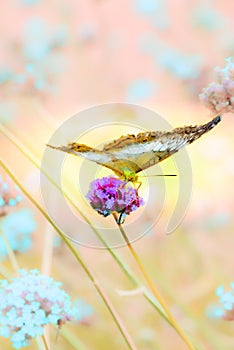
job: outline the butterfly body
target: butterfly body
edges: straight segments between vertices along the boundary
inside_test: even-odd
[[[165,131],[145,132],[137,134],[138,135],[131,134],[123,136],[105,145],[102,150],[95,149],[86,145],[73,142],[65,146],[54,146],[48,145],[49,147],[69,153],[80,156],[108,168],[112,170],[120,177],[129,181],[136,182],[137,180],[137,173],[154,165],[167,158],[178,151],[185,146],[193,142],[211,129],[221,121],[221,117],[219,116],[205,124],[197,126],[188,126],[177,128],[171,131]]]

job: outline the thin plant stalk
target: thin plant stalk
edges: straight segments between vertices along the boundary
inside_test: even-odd
[[[86,350],[86,348],[84,344],[75,336],[74,335],[68,328],[61,329],[61,334],[62,336],[74,349],[79,350]]]
[[[46,339],[44,335],[41,336],[45,349],[45,350],[49,350],[49,347],[47,343]]]
[[[219,338],[215,338],[214,334],[215,332],[213,326],[211,331],[207,325],[207,320],[203,317],[205,316],[200,316],[196,323],[196,327],[200,334],[203,339],[204,342],[209,342],[209,345],[217,350],[223,350],[223,345],[222,340],[219,340]],[[173,292],[168,282],[164,279],[162,274],[160,270],[158,272],[158,277],[161,282],[159,287],[162,287],[165,292],[165,294],[171,298],[173,298]],[[193,316],[191,312],[191,309],[185,304],[184,303],[180,304],[181,300],[178,300],[178,302],[181,306],[181,308],[186,315],[188,317],[192,318]],[[208,326],[211,325],[210,323]]]
[[[136,288],[142,286],[142,284],[134,274],[129,267],[116,252],[109,247],[107,243],[99,232],[92,224],[88,218],[86,217],[67,192],[63,190],[63,194],[68,201],[79,213],[91,228],[102,243],[120,267],[125,274]],[[15,135],[11,132],[1,125],[0,129],[5,136],[34,164],[49,180],[59,191],[62,191],[60,187],[40,166],[38,161],[35,158]],[[157,299],[151,292],[144,288],[142,292],[144,296],[148,301],[160,314],[166,321],[169,324],[174,328],[173,324]]]
[[[1,263],[0,264],[0,276],[1,274],[4,278],[9,279],[10,279],[11,275],[11,274],[7,268]]]
[[[53,255],[53,231],[54,231],[50,224],[46,222],[46,226],[44,230],[44,240],[42,256],[41,271],[43,275],[50,276],[51,272],[52,261]],[[47,327],[45,329],[44,336],[46,340],[48,345],[50,346],[50,329],[51,328]]]
[[[112,250],[102,236],[89,220],[83,213],[75,203],[75,202],[66,191],[62,191],[64,195],[68,201],[79,213],[91,228],[120,267],[125,274],[133,284],[136,288],[142,286],[142,283],[138,279],[133,273],[129,267],[116,252]],[[0,125],[0,129],[5,136],[34,164],[39,170],[43,172],[43,173],[56,188],[61,191],[61,189],[55,181],[42,169],[40,167],[39,162],[35,158],[16,136],[2,125]],[[148,290],[144,288],[142,292],[145,297],[149,302],[161,315],[172,327],[174,327],[172,322],[168,317],[163,308],[156,298]]]
[[[117,326],[125,341],[130,350],[134,350],[138,350],[137,349],[134,343],[122,321],[118,315],[114,307],[96,278],[94,276],[90,269],[87,266],[85,262],[81,256],[75,248],[71,242],[63,233],[59,228],[40,205],[30,194],[12,172],[6,164],[0,161],[0,165],[3,169],[12,179],[17,185],[20,189],[28,198],[41,213],[44,217],[52,226],[59,235],[63,241],[64,241],[68,248],[75,257],[88,277],[91,281],[100,296],[105,304]]]
[[[131,244],[123,227],[119,222],[118,217],[116,213],[112,214],[118,226],[122,236],[136,262],[146,281],[153,294],[165,311],[173,326],[173,327],[184,342],[188,347],[191,350],[196,350],[194,346],[191,343],[181,328],[170,311],[166,303],[155,286],[151,278],[147,272],[146,271],[138,255],[135,250]]]
[[[53,233],[53,229],[52,229],[50,224],[48,223],[45,228],[44,233],[44,240],[42,257],[41,270],[42,274],[45,275],[50,276],[52,262],[53,256],[53,237],[54,237]]]
[[[93,226],[91,222],[83,213],[80,209],[75,202],[65,190],[63,190],[63,195],[67,200],[77,211],[82,217],[102,243],[125,274],[136,288],[142,286],[142,284],[134,274],[126,263],[122,259],[117,252],[111,249],[107,243],[97,229]],[[22,153],[38,168],[57,189],[62,192],[61,188],[46,172],[43,168],[41,168],[39,163],[31,153],[22,143],[15,135],[2,125],[0,125],[0,130],[17,148]],[[165,320],[168,323],[172,326],[172,325],[165,312],[161,306],[151,293],[146,289],[144,287],[143,294],[149,302],[160,314]]]
[[[40,162],[36,160],[34,156],[32,154],[13,133],[8,130],[2,125],[0,125],[0,130],[20,151],[22,153],[40,170],[47,178],[60,192],[64,194],[65,198],[69,201],[69,203],[74,205],[74,200],[69,196],[67,192],[64,192],[61,188],[45,170],[40,166]],[[97,232],[96,228],[92,225],[92,223],[83,213],[78,206],[74,206],[77,211],[91,228],[95,233]]]
[[[41,336],[37,335],[36,338],[36,343],[39,350],[45,350],[45,347]]]

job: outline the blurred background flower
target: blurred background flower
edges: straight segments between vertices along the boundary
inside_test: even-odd
[[[32,235],[36,230],[37,226],[32,210],[26,208],[22,208],[17,205],[22,201],[22,196],[17,186],[6,176],[0,175],[0,260],[6,259],[8,252],[8,248],[6,244],[8,244],[14,252],[22,253],[29,250],[32,246]]]
[[[203,93],[199,95],[200,98],[210,110],[211,112],[216,113],[234,113],[234,57],[230,57],[226,59],[226,66],[222,69],[216,66],[216,73],[218,82],[216,83],[214,82],[210,83],[208,87],[203,89]]]
[[[15,252],[24,253],[32,247],[32,233],[36,230],[37,226],[32,211],[24,208],[25,209],[20,209],[7,215],[0,219],[0,231],[4,234],[4,238],[0,235],[0,259],[5,259],[8,253],[8,251],[4,240],[6,238],[12,250]]]
[[[17,349],[29,345],[30,341],[38,335],[43,335],[45,325],[52,324],[61,326],[69,321],[80,321],[92,313],[92,309],[88,306],[84,307],[82,302],[73,305],[68,294],[61,288],[62,283],[54,281],[51,277],[44,276],[37,270],[31,270],[28,272],[25,270],[19,270],[20,276],[13,278],[9,281],[5,280],[1,281],[0,295],[1,299],[0,314],[0,335],[11,340],[13,347]]]
[[[30,19],[25,25],[25,27],[22,33],[23,39],[23,43],[17,43],[19,51],[18,53],[21,64],[18,70],[17,67],[12,75],[5,71],[5,82],[8,81],[13,84],[16,84],[20,86],[29,86],[27,87],[33,90],[26,90],[25,93],[30,93],[35,90],[53,93],[55,77],[65,70],[65,58],[60,54],[59,50],[65,43],[67,34],[65,27],[61,26],[60,27],[51,29],[48,24],[44,19],[39,17],[39,18]]]
[[[233,321],[234,319],[234,282],[230,283],[229,291],[225,291],[224,286],[219,286],[216,291],[216,294],[219,299],[219,304],[215,306],[215,305],[211,306],[207,308],[207,313],[209,317],[216,319],[221,319],[229,321]]]
[[[22,198],[21,193],[20,195],[19,190],[17,187],[10,179],[6,178],[4,179],[2,175],[0,173],[0,216],[4,216],[7,212],[10,207],[12,207],[16,206],[20,201],[21,203]]]

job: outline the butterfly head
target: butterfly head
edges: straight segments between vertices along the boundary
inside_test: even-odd
[[[138,177],[134,171],[130,170],[127,168],[123,168],[121,169],[122,171],[122,178],[127,181],[135,183],[136,181],[137,183]]]

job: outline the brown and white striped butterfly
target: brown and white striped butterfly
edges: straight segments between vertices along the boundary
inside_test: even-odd
[[[60,146],[46,145],[54,149],[80,156],[108,168],[112,170],[120,177],[133,182],[137,181],[137,173],[158,163],[172,155],[188,144],[190,144],[217,125],[221,120],[221,116],[217,116],[212,120],[205,124],[196,126],[188,126],[176,128],[171,131],[152,131],[140,133],[136,135],[130,134],[121,137],[107,144],[100,150],[88,146],[84,144],[70,143],[66,146]]]

